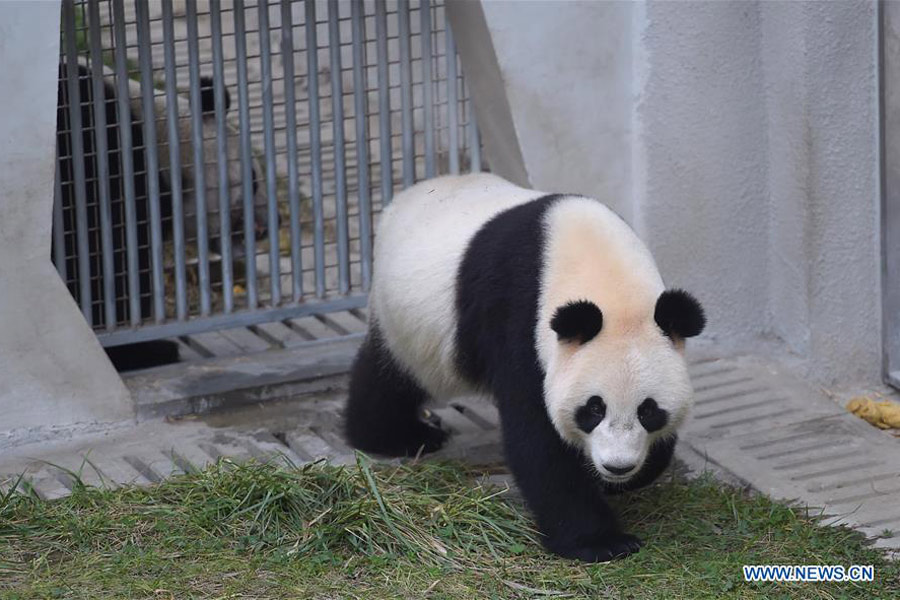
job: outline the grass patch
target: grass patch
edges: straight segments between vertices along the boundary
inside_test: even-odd
[[[672,477],[655,487],[615,499],[629,530],[645,539],[646,547],[628,559],[600,565],[585,565],[551,557],[541,550],[527,514],[501,490],[475,485],[477,473],[457,464],[425,463],[400,467],[375,466],[362,458],[356,466],[344,468],[318,464],[287,468],[260,464],[236,465],[225,460],[201,473],[177,477],[150,488],[95,489],[79,486],[69,498],[48,502],[27,494],[0,495],[0,598],[225,598],[229,597],[480,598],[571,597],[661,598],[765,597],[770,598],[886,598],[900,595],[900,570],[848,529],[817,527],[805,513],[705,478],[690,482]],[[741,564],[874,564],[876,582],[863,584],[745,584]]]

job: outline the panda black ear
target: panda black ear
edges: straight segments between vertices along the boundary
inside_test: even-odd
[[[214,112],[215,108],[215,100],[214,83],[211,77],[204,76],[200,78],[201,100],[201,110],[203,114],[210,114]],[[230,96],[228,90],[225,89],[224,103],[226,113],[230,107]]]
[[[550,327],[557,334],[559,342],[577,342],[582,345],[594,338],[602,330],[603,318],[601,310],[596,304],[586,300],[570,302],[557,308],[551,320]]]
[[[664,334],[671,338],[686,338],[695,336],[701,333],[705,326],[706,320],[703,308],[697,300],[689,293],[680,289],[671,289],[663,292],[658,299],[655,308],[654,319]]]

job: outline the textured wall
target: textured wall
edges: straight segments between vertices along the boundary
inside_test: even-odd
[[[821,381],[879,380],[880,374],[880,319],[877,126],[876,23],[873,3],[691,3],[690,6],[654,2],[647,6],[643,34],[647,76],[637,113],[643,124],[642,135],[633,141],[645,147],[646,193],[641,210],[645,234],[671,282],[697,290],[710,309],[710,337],[729,342],[773,337],[805,361],[810,373]]]
[[[844,2],[840,3],[804,3],[808,62],[806,75],[810,129],[808,194],[810,242],[806,254],[795,259],[810,266],[810,353],[814,373],[824,379],[877,378],[881,365],[880,312],[879,180],[878,159],[878,92],[876,58],[877,27],[874,2]]]
[[[760,23],[758,7],[755,3],[658,3],[648,4],[641,28],[646,64],[645,86],[639,91],[638,116],[642,124],[642,135],[633,142],[644,146],[645,190],[641,208],[642,231],[668,284],[693,290],[708,309],[710,338],[747,338],[759,333],[766,321],[767,223],[765,123],[760,52]]]
[[[810,348],[809,286],[812,266],[805,258],[810,242],[808,197],[810,181],[809,151],[812,128],[809,113],[810,96],[806,80],[808,63],[804,2],[766,4],[761,7],[762,42],[767,128],[769,216],[769,249],[768,254],[769,318],[768,327],[774,336],[785,341],[791,351],[800,355],[808,355]]]

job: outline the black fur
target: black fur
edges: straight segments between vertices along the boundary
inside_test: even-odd
[[[498,215],[481,228],[468,247],[458,273],[457,309],[458,313],[457,362],[461,373],[475,384],[491,392],[497,400],[501,418],[507,463],[537,521],[546,549],[562,556],[597,562],[631,554],[640,548],[640,540],[623,532],[604,496],[604,485],[581,452],[564,443],[550,421],[543,399],[543,371],[538,359],[534,339],[544,243],[543,216],[559,197],[553,194],[510,209]]]
[[[663,292],[657,300],[654,316],[656,323],[665,334],[672,338],[685,338],[695,336],[701,333],[706,323],[706,319],[702,306],[693,296],[684,290],[672,289]]]
[[[79,163],[85,174],[84,192],[88,234],[89,273],[79,273],[76,219],[76,191],[74,181],[75,159],[73,155],[74,141],[69,107],[70,101],[66,78],[68,67],[62,63],[59,68],[57,123],[57,155],[62,186],[60,201],[62,205],[66,267],[69,278],[67,285],[77,302],[80,298],[80,282],[82,277],[89,277],[91,282],[92,320],[94,327],[103,327],[111,317],[105,311],[102,263],[102,247],[99,233],[101,200],[99,175],[97,129],[94,122],[91,72],[83,66],[78,66],[81,130],[77,132],[82,144],[83,158]],[[142,123],[135,119],[123,124],[119,118],[116,91],[112,86],[104,84],[103,106],[107,127],[104,137],[107,146],[110,223],[112,230],[115,303],[118,325],[130,322],[127,253],[123,243],[126,234],[123,155],[120,144],[121,127],[129,127],[132,139],[132,160],[138,247],[138,285],[141,295],[139,304],[142,320],[152,316],[150,258],[149,200]],[[178,348],[176,342],[160,341],[149,344],[130,344],[108,349],[107,352],[117,369],[125,371],[178,361]],[[170,222],[172,210],[170,190],[163,177],[159,177],[160,209],[164,225]]]
[[[200,78],[201,101],[201,109],[202,113],[207,114],[214,113],[215,109],[215,102],[214,81],[209,77],[204,76]],[[224,98],[224,105],[225,113],[229,111],[231,103],[229,93],[226,87]]]
[[[576,410],[575,415],[575,421],[578,427],[586,433],[590,433],[596,426],[600,424],[605,417],[606,410],[606,406],[602,398],[598,396],[592,396],[587,402]]]
[[[557,333],[559,342],[577,342],[582,345],[594,338],[602,330],[603,318],[601,310],[592,302],[584,300],[567,303],[556,310],[550,324],[552,330]]]
[[[668,412],[660,407],[653,398],[646,398],[638,408],[637,412],[639,421],[646,431],[650,433],[660,430],[668,423]]]
[[[373,321],[367,337],[358,353],[351,370],[349,397],[344,416],[345,435],[350,444],[357,449],[367,452],[392,456],[414,456],[420,452],[431,452],[439,449],[447,437],[447,433],[421,419],[421,407],[428,397],[422,387],[399,366],[384,345],[377,323]]]
[[[484,225],[470,242],[458,271],[456,307],[458,319],[456,342],[456,361],[462,375],[475,384],[490,390],[494,387],[488,377],[500,374],[494,366],[505,365],[509,368],[540,369],[534,345],[534,330],[536,322],[544,236],[543,218],[549,206],[566,195],[549,195],[505,211]]]

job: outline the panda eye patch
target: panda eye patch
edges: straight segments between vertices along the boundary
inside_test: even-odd
[[[606,406],[603,400],[600,396],[592,396],[585,404],[578,408],[575,414],[575,421],[577,426],[586,433],[590,433],[605,417],[606,410]]]
[[[638,419],[643,427],[650,433],[662,429],[668,421],[668,415],[667,411],[659,407],[654,398],[646,398],[637,409],[637,413]]]

